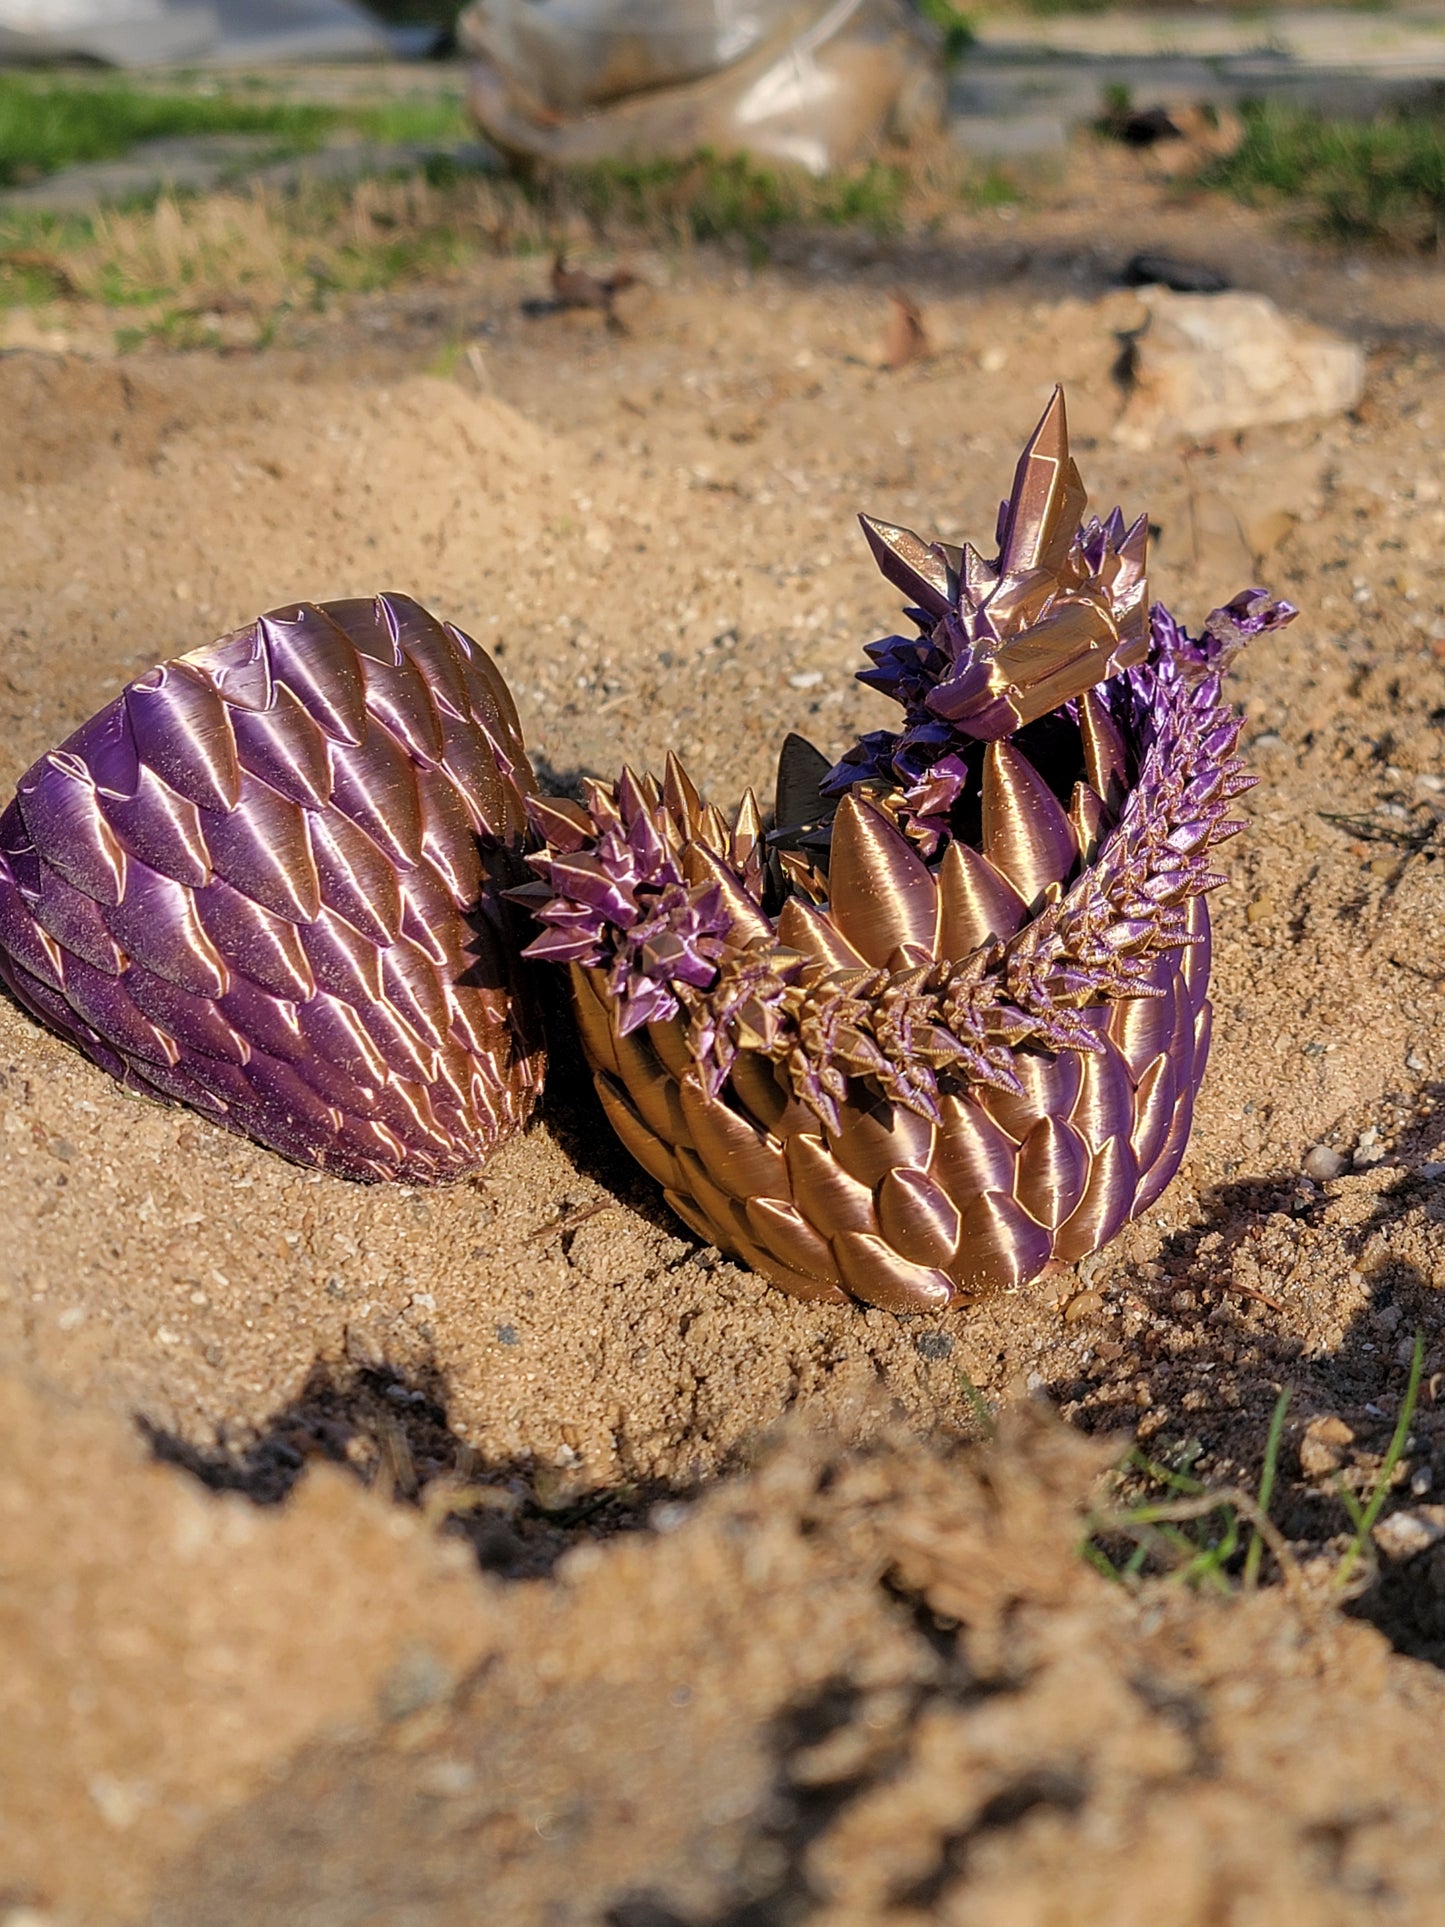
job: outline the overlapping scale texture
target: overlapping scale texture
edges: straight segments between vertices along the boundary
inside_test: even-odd
[[[1209,1046],[1209,851],[1238,829],[1228,805],[1251,781],[1234,755],[1239,719],[1221,698],[1220,674],[1238,645],[1295,613],[1251,590],[1212,615],[1198,639],[1145,599],[1145,523],[1080,523],[1084,500],[1057,395],[1021,459],[993,563],[878,523],[864,524],[888,576],[915,597],[916,638],[875,645],[868,679],[904,704],[904,729],[869,736],[834,770],[797,738],[784,745],[774,828],[766,835],[751,797],[729,827],[671,759],[664,784],[626,772],[617,786],[587,785],[582,801],[532,804],[538,881],[522,891],[543,926],[529,953],[567,966],[581,1033],[608,1119],[687,1225],[796,1295],[916,1311],[975,1301],[1099,1248],[1159,1196],[1182,1160]]]
[[[143,676],[26,774],[0,820],[0,977],[23,1004],[130,1086],[180,1101],[296,1160],[362,1179],[444,1180],[476,1164],[527,1117],[541,1086],[541,1035],[516,956],[515,913],[501,894],[519,880],[526,800],[534,788],[510,694],[480,646],[402,595],[289,607]]]

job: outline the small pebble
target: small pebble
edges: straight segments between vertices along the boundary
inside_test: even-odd
[[[417,1784],[424,1793],[443,1798],[454,1798],[468,1793],[476,1783],[476,1770],[469,1761],[454,1757],[444,1757],[423,1763],[417,1774]]]
[[[349,1363],[361,1370],[377,1371],[383,1368],[385,1361],[384,1348],[375,1333],[363,1324],[353,1323],[346,1326],[344,1344]]]
[[[1324,1144],[1316,1144],[1309,1149],[1301,1163],[1305,1175],[1321,1183],[1339,1177],[1346,1167],[1346,1159],[1340,1152]]]
[[[382,1681],[378,1694],[378,1705],[382,1718],[391,1724],[441,1701],[454,1686],[454,1676],[444,1662],[428,1647],[417,1645],[405,1652]]]
[[[954,1348],[954,1341],[951,1335],[942,1331],[932,1330],[916,1334],[913,1339],[914,1350],[923,1358],[930,1361],[939,1361],[949,1358]]]
[[[1373,1530],[1374,1541],[1384,1555],[1393,1560],[1409,1559],[1445,1539],[1445,1506],[1432,1505],[1396,1511],[1378,1523]]]
[[[1351,1161],[1355,1168],[1366,1168],[1380,1163],[1386,1155],[1386,1146],[1381,1142],[1378,1127],[1370,1126],[1361,1134]]]
[[[1066,1323],[1080,1322],[1101,1315],[1104,1309],[1104,1299],[1100,1293],[1089,1289],[1074,1295],[1064,1307],[1063,1318]]]
[[[1302,1472],[1308,1477],[1317,1478],[1337,1471],[1343,1463],[1346,1449],[1354,1440],[1354,1433],[1341,1419],[1331,1414],[1313,1419],[1307,1426],[1299,1448],[1299,1461]]]

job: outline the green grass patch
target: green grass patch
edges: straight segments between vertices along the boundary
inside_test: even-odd
[[[116,159],[144,140],[237,133],[272,137],[280,144],[300,149],[317,146],[336,122],[332,110],[315,104],[249,100],[228,92],[154,93],[120,82],[37,81],[23,76],[0,74],[0,185],[13,185],[79,163]]]
[[[413,93],[364,106],[334,110],[334,125],[349,128],[377,143],[445,146],[477,138],[477,132],[459,96]]]
[[[735,235],[762,236],[782,226],[809,222],[827,226],[866,226],[883,230],[900,226],[908,183],[904,168],[875,161],[855,171],[816,179],[800,172],[773,168],[744,156],[720,156],[705,151],[691,160],[610,161],[540,175],[527,190],[549,213],[567,207],[580,212],[600,231],[620,227],[656,232],[660,226],[676,238],[703,242]]]
[[[956,61],[973,45],[976,37],[970,16],[950,0],[918,0],[918,10],[942,35],[946,59]]]
[[[68,214],[19,203],[0,211],[0,309],[19,306],[109,309],[126,348],[206,346],[219,326],[224,346],[239,348],[275,340],[289,318],[313,314],[337,299],[455,275],[482,258],[589,249],[577,230],[584,223],[592,245],[610,252],[733,240],[755,260],[766,259],[780,230],[931,233],[961,207],[989,208],[1019,197],[1007,174],[977,170],[948,150],[908,161],[883,159],[823,178],[704,153],[691,160],[612,164],[513,177],[477,167],[431,143],[465,131],[460,103],[418,96],[376,105],[320,110],[331,128],[342,122],[379,138],[416,141],[422,161],[387,167],[350,182],[300,178],[291,186],[239,179],[211,193],[166,192]]]
[[[1118,0],[1012,0],[1007,11],[1040,18],[1051,18],[1069,15],[1102,13],[1116,10]],[[1247,8],[1238,8],[1234,11],[1252,11]]]
[[[1158,1495],[1099,1509],[1090,1516],[1080,1553],[1087,1562],[1111,1580],[1130,1583],[1148,1572],[1166,1573],[1178,1583],[1225,1594],[1234,1593],[1240,1552],[1244,1548],[1242,1583],[1247,1590],[1256,1587],[1264,1548],[1271,1550],[1281,1571],[1292,1575],[1295,1564],[1285,1541],[1268,1516],[1290,1393],[1282,1390],[1274,1406],[1257,1493],[1227,1487],[1211,1488],[1191,1473],[1199,1449],[1196,1441],[1179,1448],[1172,1463],[1152,1458],[1136,1447],[1120,1467],[1119,1482],[1143,1483]]]
[[[1445,234],[1445,115],[1408,110],[1367,122],[1340,121],[1270,102],[1245,108],[1246,138],[1235,154],[1215,163],[1200,178],[1252,204],[1295,203],[1313,229],[1342,242],[1382,243],[1404,249],[1438,249]]]
[[[441,145],[463,141],[473,132],[459,97],[417,92],[374,102],[338,105],[264,97],[263,89],[240,81],[226,88],[205,80],[188,91],[154,89],[121,80],[44,79],[0,72],[0,186],[15,185],[77,164],[120,158],[141,142],[165,138],[195,138],[239,134],[269,139],[282,154],[312,151],[337,132],[350,132],[380,144]]]
[[[1098,1508],[1089,1515],[1079,1551],[1086,1562],[1111,1580],[1130,1583],[1148,1573],[1164,1574],[1181,1583],[1226,1594],[1256,1588],[1266,1548],[1287,1580],[1298,1577],[1293,1554],[1269,1515],[1277,1481],[1289,1391],[1281,1390],[1272,1412],[1257,1491],[1210,1486],[1192,1474],[1199,1447],[1194,1440],[1176,1450],[1171,1458],[1152,1458],[1136,1447],[1121,1464],[1114,1478],[1120,1501]],[[1391,1439],[1368,1495],[1362,1500],[1340,1479],[1335,1487],[1354,1532],[1333,1577],[1336,1591],[1360,1591],[1360,1581],[1351,1582],[1361,1561],[1373,1570],[1371,1535],[1381,1515],[1407,1445],[1418,1402],[1425,1358],[1424,1333],[1416,1332],[1406,1387]]]

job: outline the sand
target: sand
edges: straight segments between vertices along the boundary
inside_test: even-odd
[[[19,1927],[119,1922],[613,1922],[615,1927],[789,1923],[1440,1918],[1445,1545],[1392,1563],[1342,1620],[1325,1583],[1348,1533],[1335,1479],[1366,1491],[1387,1447],[1416,1330],[1426,1334],[1425,1386],[1392,1501],[1427,1514],[1445,1495],[1443,866],[1431,852],[1445,796],[1439,273],[1320,255],[1245,214],[1113,186],[1021,214],[960,216],[931,244],[786,241],[767,270],[723,252],[646,260],[620,335],[592,315],[525,320],[539,265],[502,262],[299,324],[265,354],[107,357],[22,348],[0,357],[1,785],[141,670],[290,599],[403,589],[483,640],[509,676],[544,784],[679,752],[716,799],[769,788],[778,741],[797,727],[832,755],[889,711],[849,678],[897,613],[851,519],[860,508],[946,536],[987,538],[1017,450],[1056,378],[1067,382],[1077,453],[1096,506],[1151,512],[1155,591],[1193,619],[1257,579],[1302,605],[1300,622],[1251,651],[1235,679],[1258,785],[1216,901],[1215,1054],[1188,1160],[1161,1202],[1080,1274],[936,1319],[798,1305],[695,1241],[606,1134],[560,1017],[544,1115],[478,1177],[441,1192],[361,1188],[298,1170],[188,1114],[137,1099],[0,1003],[0,1921]],[[1369,347],[1367,398],[1353,416],[1132,453],[1109,441],[1118,343],[1138,304],[1110,288],[1124,202],[1133,246],[1186,248]],[[1083,1510],[1131,1435],[1211,1483],[1254,1485],[1278,1391],[1292,1392],[1273,1513],[1304,1574],[1242,1603],[1110,1584],[1075,1557]],[[935,355],[894,373],[878,366],[890,285],[922,302]],[[979,1396],[1006,1416],[1003,1442],[979,1447]],[[1339,1177],[1304,1175],[1314,1145],[1341,1153]]]

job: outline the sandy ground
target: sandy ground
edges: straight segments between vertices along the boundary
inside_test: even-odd
[[[1439,1919],[1445,1880],[1445,1545],[1385,1567],[1349,1622],[1309,1583],[1345,1542],[1337,1478],[1365,1491],[1388,1443],[1415,1331],[1426,1334],[1426,1383],[1395,1496],[1416,1508],[1445,1499],[1444,873],[1431,836],[1445,809],[1445,510],[1439,271],[1317,254],[1240,212],[1112,179],[1021,212],[959,217],[929,243],[788,239],[765,271],[724,252],[646,261],[621,335],[593,316],[523,319],[540,266],[508,262],[306,322],[261,356],[108,359],[20,349],[0,358],[1,778],[6,786],[136,672],[289,599],[404,589],[484,640],[509,675],[544,783],[680,753],[720,801],[769,781],[779,739],[799,727],[832,755],[887,708],[851,682],[860,646],[896,621],[852,518],[861,508],[950,537],[987,537],[1017,449],[1055,378],[1067,381],[1078,456],[1096,505],[1151,512],[1155,590],[1191,618],[1261,578],[1305,612],[1244,662],[1236,682],[1259,784],[1216,905],[1216,1051],[1188,1161],[1156,1209],[1073,1279],[935,1320],[798,1305],[698,1245],[607,1137],[562,1025],[543,1119],[476,1179],[439,1193],[363,1189],[296,1170],[184,1113],[132,1098],[5,1003],[0,1023],[0,1921],[11,1927],[120,1922],[681,1924]],[[1136,305],[1109,277],[1145,244],[1200,256],[1368,345],[1368,394],[1354,416],[1131,454],[1109,441],[1118,340]],[[1231,1607],[1157,1584],[1126,1592],[1075,1559],[1080,1514],[1123,1429],[1212,1482],[1254,1484],[1279,1389],[1293,1394],[1273,1511],[1305,1578]],[[936,353],[894,374],[877,366],[889,286],[921,300]],[[975,1389],[1017,1419],[980,1454]],[[1343,1175],[1316,1183],[1301,1162],[1318,1143],[1343,1153]],[[418,373],[466,336],[447,379]]]

